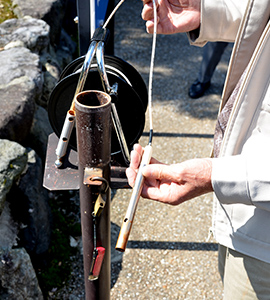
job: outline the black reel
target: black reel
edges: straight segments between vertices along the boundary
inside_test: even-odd
[[[118,57],[114,56],[104,55],[104,63],[108,79],[111,85],[118,84],[117,97],[115,104],[122,127],[128,148],[131,150],[133,146],[139,139],[142,135],[145,123],[145,114],[148,102],[148,95],[146,86],[141,76],[134,67]],[[73,61],[63,70],[58,83],[53,90],[50,97],[48,105],[48,114],[51,125],[57,136],[60,137],[67,111],[69,110],[73,100],[79,78],[81,69],[85,59],[84,55]],[[97,64],[95,59],[93,59],[83,90],[97,90],[104,91],[100,75],[97,68]],[[118,159],[121,155],[121,149],[114,127],[112,128],[111,149],[112,159]],[[70,138],[69,145],[73,150],[77,150],[76,131],[74,127]]]

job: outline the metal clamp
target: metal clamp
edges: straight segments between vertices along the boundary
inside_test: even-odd
[[[94,208],[93,215],[99,217],[106,203],[106,193],[109,187],[109,183],[106,179],[102,177],[102,169],[98,168],[85,168],[84,173],[84,182],[82,182],[86,185],[99,186],[99,194],[95,202]]]
[[[99,217],[102,211],[103,210],[106,203],[106,193],[108,189],[109,185],[107,180],[101,177],[94,177],[90,180],[95,181],[100,181],[104,184],[100,186],[100,192],[97,199],[96,200],[94,207],[94,209],[93,214],[98,217]]]

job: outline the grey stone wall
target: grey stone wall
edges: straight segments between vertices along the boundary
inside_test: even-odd
[[[43,170],[48,136],[52,131],[47,115],[47,104],[50,93],[57,82],[64,66],[72,60],[76,46],[69,36],[63,29],[67,10],[70,0],[14,0],[15,9],[18,19],[7,20],[0,25],[0,125],[0,299],[43,299],[42,293],[39,287],[36,275],[31,262],[32,259],[44,254],[49,249],[51,230],[51,214],[48,202],[48,191],[42,186],[43,178]]]

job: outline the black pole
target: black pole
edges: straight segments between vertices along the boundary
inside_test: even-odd
[[[112,55],[114,55],[114,34],[115,20],[114,15],[113,17],[109,23],[107,27],[110,33],[110,36],[108,40],[107,44],[105,48],[105,54]],[[106,12],[105,21],[106,21],[108,17],[109,17],[115,6],[114,0],[109,0],[108,3],[107,11]]]
[[[90,28],[90,1],[88,0],[77,0],[77,4],[78,22],[78,27],[79,47],[79,55],[81,56],[86,54],[89,46],[91,37]]]
[[[91,20],[90,11],[90,0],[77,0],[77,4],[78,24],[78,28],[79,34],[78,32],[79,42],[79,55],[82,56],[86,54],[90,43],[91,38],[90,25]],[[105,49],[105,54],[113,55],[114,53],[114,16],[111,21],[109,23],[107,28],[110,32],[110,37],[108,41],[107,45]],[[106,11],[105,20],[104,19],[105,22],[113,10],[115,6],[114,0],[109,0],[108,3]]]
[[[79,163],[80,199],[83,251],[84,268],[85,290],[85,300],[105,300],[110,299],[110,227],[110,187],[103,194],[103,198],[106,202],[105,206],[101,214],[97,219],[97,232],[96,236],[97,240],[97,246],[101,246],[105,248],[105,254],[101,268],[100,274],[97,280],[91,281],[88,279],[89,273],[93,258],[95,233],[94,232],[93,216],[94,206],[102,186],[104,182],[110,182],[111,139],[111,103],[110,96],[105,93],[97,91],[86,91],[77,95],[75,102],[77,143]],[[99,182],[100,177],[105,180]],[[91,178],[96,178],[93,182]]]

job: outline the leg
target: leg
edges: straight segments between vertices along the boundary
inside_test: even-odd
[[[203,59],[201,64],[200,67],[197,79],[191,86],[189,90],[189,96],[192,98],[197,98],[201,97],[210,86],[210,82],[216,67],[219,62],[224,51],[228,44],[227,42],[211,42],[207,43],[203,50]]]
[[[219,253],[219,270],[223,279],[224,289],[224,300],[230,300],[232,299],[237,300],[255,300],[253,299],[267,300],[269,299],[270,291],[270,264],[242,254],[231,249],[220,246]]]
[[[200,68],[198,76],[198,80],[202,83],[205,83],[210,82],[217,65],[219,62],[228,44],[227,42],[208,42],[203,49],[203,59]]]

